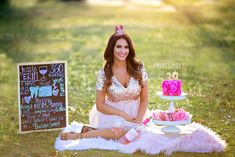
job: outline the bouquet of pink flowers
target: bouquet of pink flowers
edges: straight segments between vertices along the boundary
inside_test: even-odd
[[[155,120],[166,121],[178,121],[189,120],[190,118],[190,116],[188,112],[187,112],[183,109],[177,109],[173,112],[165,111],[161,110],[157,110],[153,112],[153,117]]]

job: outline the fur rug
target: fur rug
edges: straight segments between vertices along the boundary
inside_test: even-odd
[[[139,150],[148,154],[158,154],[162,152],[168,155],[178,151],[185,152],[197,152],[204,153],[215,152],[219,152],[224,151],[226,147],[226,143],[214,132],[210,129],[200,124],[196,123],[194,123],[184,126],[180,126],[181,130],[180,134],[165,134],[161,131],[160,126],[156,127],[157,126],[148,127],[142,131],[138,139],[127,145],[120,144],[116,141],[112,140],[107,140],[100,137],[94,138],[90,138],[74,140],[63,141],[58,137],[55,143],[55,149],[60,151],[69,150],[82,150],[93,149],[112,150],[116,150],[120,152],[130,154],[135,152]],[[74,121],[71,125],[64,129],[64,132],[72,131],[76,132],[80,132],[81,124]]]

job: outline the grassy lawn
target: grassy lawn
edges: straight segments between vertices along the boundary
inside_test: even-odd
[[[155,94],[156,90],[161,90],[161,82],[168,71],[179,71],[179,77],[183,82],[183,90],[189,94],[186,100],[177,102],[176,107],[182,107],[193,114],[193,121],[201,123],[217,132],[228,144],[226,152],[206,154],[177,152],[171,156],[176,157],[184,156],[189,157],[208,157],[221,156],[232,157],[235,153],[235,87],[235,20],[235,3],[231,0],[220,0],[215,2],[207,0],[194,0],[190,1],[184,0],[168,0],[160,6],[147,6],[133,5],[116,7],[112,6],[94,6],[73,2],[33,0],[23,4],[24,0],[12,0],[11,5],[0,8],[0,83],[1,90],[0,95],[0,156],[97,156],[101,157],[132,156],[150,156],[140,152],[130,155],[119,153],[115,151],[92,150],[56,152],[54,148],[54,142],[60,131],[30,133],[22,135],[18,134],[18,115],[16,63],[25,62],[34,62],[60,60],[66,60],[68,64],[69,117],[69,121],[79,121],[88,124],[88,113],[95,101],[95,82],[98,69],[103,65],[103,53],[108,39],[113,30],[113,26],[120,23],[126,25],[126,31],[132,36],[137,52],[137,58],[143,60],[149,75],[149,109],[167,109],[167,102],[159,99]],[[165,156],[163,153],[157,156]]]

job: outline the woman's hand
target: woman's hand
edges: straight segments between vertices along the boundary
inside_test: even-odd
[[[122,117],[127,121],[134,123],[135,123],[136,119],[136,117],[133,117],[128,114],[127,113],[123,111],[121,114],[121,118]]]
[[[138,117],[134,120],[135,121],[133,122],[138,124],[142,123],[143,119],[143,118]]]

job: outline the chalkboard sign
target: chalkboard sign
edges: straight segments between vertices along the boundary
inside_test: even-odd
[[[66,62],[62,61],[56,62],[32,63],[21,63],[17,65],[18,71],[18,94],[19,116],[19,127],[20,133],[25,133],[35,131],[52,130],[61,128],[66,127],[68,123],[67,101],[66,66]]]

